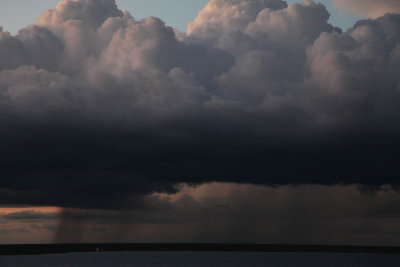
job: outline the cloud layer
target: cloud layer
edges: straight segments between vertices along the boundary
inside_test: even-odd
[[[142,208],[133,210],[82,210],[64,209],[60,217],[57,211],[36,211],[26,207],[12,211],[0,210],[0,242],[21,243],[28,241],[32,243],[70,242],[111,243],[119,242],[150,243],[238,243],[305,244],[384,246],[396,246],[400,244],[398,225],[400,214],[399,204],[400,194],[388,188],[374,194],[364,194],[354,186],[282,186],[276,188],[241,184],[219,183],[210,183],[196,187],[182,186],[179,193],[171,195],[162,194],[153,194],[144,198]]]
[[[129,208],[139,204],[138,196],[156,191],[174,192],[176,183],[200,184],[209,181],[223,181],[272,185],[297,184],[360,184],[376,187],[385,184],[399,185],[399,153],[400,53],[400,15],[386,15],[375,20],[361,21],[346,33],[328,23],[329,15],[324,6],[308,0],[301,4],[288,5],[281,0],[244,1],[212,0],[188,27],[188,33],[180,33],[153,16],[138,22],[126,11],[119,10],[113,0],[64,0],[53,10],[48,10],[32,25],[19,31],[16,37],[0,30],[0,133],[2,154],[0,158],[0,202],[4,204],[37,204],[73,207]]]

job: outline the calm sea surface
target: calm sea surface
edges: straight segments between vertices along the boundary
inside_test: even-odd
[[[128,252],[124,253],[78,253],[47,255],[21,256],[0,256],[0,266],[4,267],[13,266],[117,266],[144,266],[148,267],[157,266],[265,266],[371,266],[375,266],[396,267],[400,266],[400,255],[351,254],[331,253],[275,253],[219,252]]]

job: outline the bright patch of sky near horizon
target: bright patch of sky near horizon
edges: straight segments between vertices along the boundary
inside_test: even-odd
[[[207,4],[209,0],[120,0],[116,0],[120,9],[128,10],[136,19],[141,19],[150,16],[158,17],[164,20],[167,25],[177,28],[185,32],[187,23],[193,20],[201,9]],[[62,0],[38,0],[34,1],[20,0],[15,0],[11,1],[0,1],[0,24],[5,30],[15,34],[21,29],[35,22],[36,18],[47,9],[54,8]],[[353,25],[356,21],[360,19],[342,11],[335,10],[329,0],[320,0],[328,9],[331,14],[331,18],[330,22],[334,25],[340,27],[345,30]],[[303,0],[287,0],[288,3],[301,2]]]

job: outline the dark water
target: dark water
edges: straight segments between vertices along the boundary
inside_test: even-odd
[[[4,267],[13,266],[102,266],[144,266],[148,267],[157,266],[380,266],[390,267],[400,266],[400,255],[374,254],[352,254],[330,253],[272,253],[222,252],[129,252],[125,253],[75,253],[67,254],[23,256],[0,256],[0,266]]]

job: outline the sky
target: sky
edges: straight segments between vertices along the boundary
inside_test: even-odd
[[[145,1],[141,0],[118,0],[117,3],[120,8],[127,10],[136,18],[141,19],[150,16],[155,16],[161,18],[169,25],[177,28],[181,31],[186,31],[186,25],[196,17],[198,13],[208,2],[208,0],[154,0]],[[8,2],[2,1],[0,4],[0,24],[6,30],[16,34],[18,30],[35,22],[36,18],[49,8],[55,8],[60,0],[40,0],[34,1],[17,0]],[[332,15],[331,23],[345,30],[350,27],[358,20],[358,16],[353,15],[349,12],[339,11],[333,7],[329,0],[322,1],[328,8]],[[299,0],[289,0],[288,3],[302,2]]]
[[[142,6],[141,16],[122,9],[124,3],[111,0],[66,0],[57,5],[47,2],[33,24],[11,33],[0,29],[0,175],[0,243],[137,242],[261,243],[399,246],[400,126],[400,2],[391,0],[365,0],[360,9],[360,0],[333,0],[338,15],[351,13],[364,18],[356,22],[352,28],[345,32],[330,20],[332,10],[311,0],[289,5],[281,0],[211,0],[188,12],[165,6]],[[187,22],[187,31],[183,32],[169,26],[166,9]],[[24,26],[26,6],[15,6],[13,19]],[[177,3],[181,10],[194,8]]]

